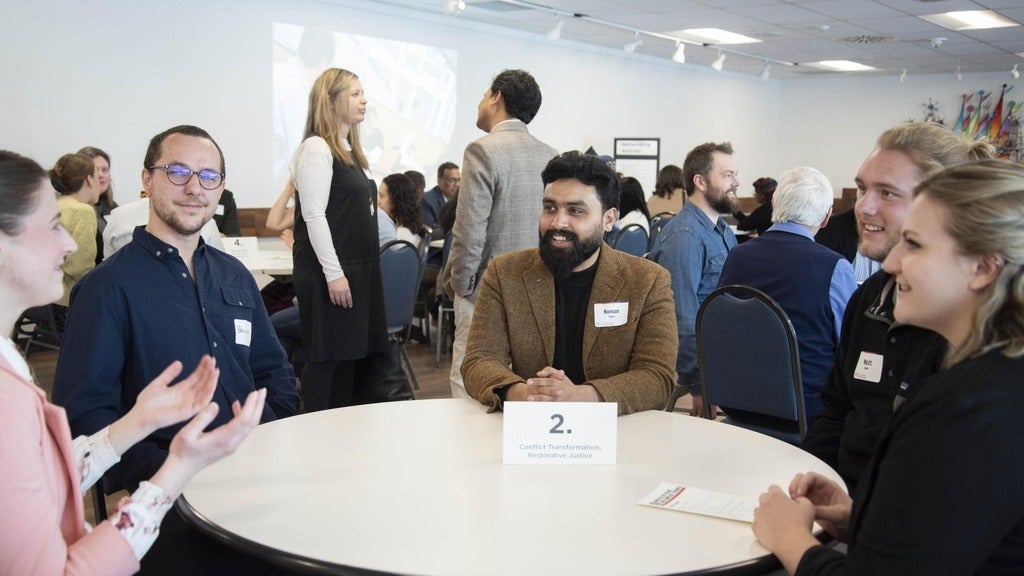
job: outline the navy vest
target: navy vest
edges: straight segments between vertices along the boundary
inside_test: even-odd
[[[837,340],[834,327],[835,320],[829,301],[829,287],[836,264],[842,257],[839,253],[816,243],[811,239],[787,232],[769,230],[754,240],[741,244],[730,251],[719,279],[719,286],[734,284],[748,285],[763,291],[777,302],[788,315],[796,332],[807,419],[811,421],[821,411],[820,392],[834,361]]]

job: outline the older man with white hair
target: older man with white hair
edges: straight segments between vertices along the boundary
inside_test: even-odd
[[[719,286],[738,284],[751,286],[764,292],[776,301],[787,313],[796,331],[807,419],[811,420],[822,411],[820,393],[833,362],[847,302],[857,286],[852,265],[840,254],[815,242],[814,234],[827,223],[832,211],[833,189],[827,178],[815,168],[802,167],[787,171],[781,177],[773,199],[772,226],[759,237],[738,246],[730,252],[720,275]]]

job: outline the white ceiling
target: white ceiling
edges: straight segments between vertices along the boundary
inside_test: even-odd
[[[715,27],[757,38],[763,42],[726,47],[751,56],[728,55],[724,64],[725,70],[756,75],[762,71],[765,58],[798,65],[772,64],[771,75],[776,78],[835,73],[826,72],[805,64],[825,60],[852,60],[881,69],[881,74],[898,75],[905,69],[909,75],[945,73],[952,74],[960,66],[962,73],[1007,71],[1015,64],[1024,72],[1024,36],[1024,26],[985,30],[956,32],[920,19],[917,15],[960,10],[989,9],[1024,25],[1024,0],[586,0],[537,0],[534,4],[562,12],[585,15],[634,29],[669,35],[685,28]],[[454,18],[537,34],[539,41],[551,42],[543,35],[556,24],[553,13],[499,0],[465,0],[468,7]],[[619,49],[634,37],[633,32],[569,16],[561,33],[562,39]],[[669,59],[676,47],[672,40],[643,36],[643,43],[634,53]],[[444,0],[375,0],[376,4],[393,6],[440,15]],[[687,46],[686,64],[708,65],[718,56],[714,47]],[[934,38],[947,39],[935,47]]]

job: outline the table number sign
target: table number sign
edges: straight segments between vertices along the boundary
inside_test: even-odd
[[[503,464],[615,464],[617,448],[617,404],[604,402],[505,402],[504,406],[503,435]]]
[[[252,258],[259,256],[259,246],[257,237],[235,237],[233,238],[224,238],[224,247],[226,252],[239,259]]]

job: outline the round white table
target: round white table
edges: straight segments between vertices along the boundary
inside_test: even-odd
[[[636,503],[664,481],[754,498],[773,483],[785,486],[797,472],[815,470],[838,480],[838,475],[822,462],[795,447],[737,427],[679,414],[649,411],[618,418],[618,465],[502,465],[502,413],[488,414],[476,401],[445,399],[366,405],[302,415],[259,426],[234,455],[207,468],[189,484],[177,506],[187,519],[208,535],[291,569],[319,573],[438,575],[651,575],[758,571],[778,567],[772,556],[755,541],[749,524],[644,506]]]

